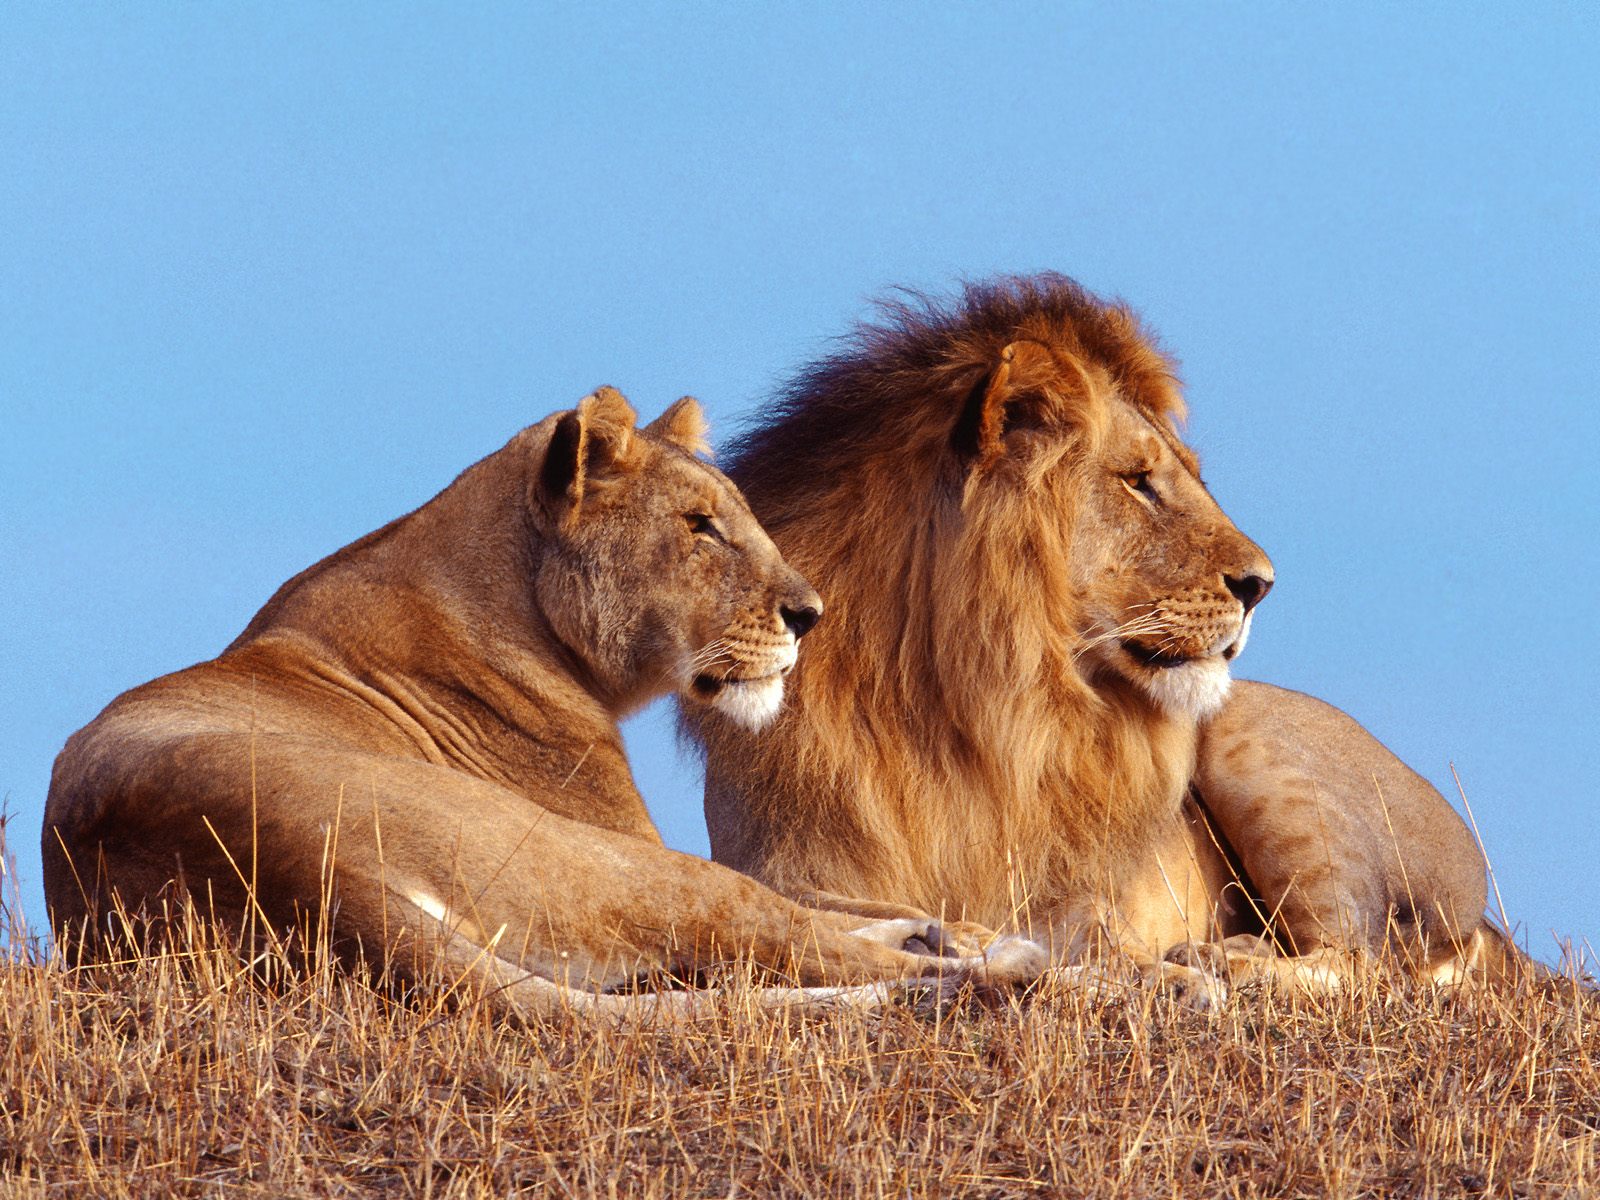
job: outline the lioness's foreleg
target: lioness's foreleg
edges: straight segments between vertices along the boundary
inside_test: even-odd
[[[185,778],[189,787],[124,805],[125,812],[159,814],[161,819],[137,830],[125,822],[113,844],[79,845],[81,859],[103,862],[103,881],[127,896],[152,895],[151,880],[178,877],[246,925],[258,919],[279,930],[326,928],[331,946],[405,977],[427,971],[446,945],[445,962],[459,969],[463,943],[477,948],[471,957],[510,963],[533,978],[596,994],[654,976],[685,978],[739,957],[805,986],[831,986],[964,974],[1000,982],[1029,980],[1044,967],[1043,952],[1023,944],[997,955],[941,959],[894,946],[895,930],[851,931],[861,920],[807,910],[726,867],[666,849],[658,843],[560,817],[512,791],[445,767],[290,735],[211,734],[182,739],[143,751],[149,769],[126,780]],[[904,930],[904,940],[934,938],[925,923]],[[523,996],[554,994],[530,982]]]
[[[975,922],[949,919],[941,915],[937,916],[911,906],[876,900],[862,899],[819,890],[789,893],[791,899],[806,907],[823,911],[845,914],[873,921],[919,921],[931,923],[938,935],[938,944],[929,946],[930,952],[957,956],[981,954],[1008,936]]]
[[[422,924],[434,926],[421,932],[436,947],[434,965],[442,977],[435,981],[448,990],[444,999],[463,1005],[485,1004],[499,1016],[523,1019],[566,1012],[625,1021],[655,1021],[697,1017],[726,1006],[728,989],[719,987],[602,993],[551,981],[472,942],[450,927],[431,921],[429,914],[417,913]],[[764,1009],[793,1005],[848,1009],[859,1012],[875,1010],[908,993],[923,997],[930,991],[937,1001],[953,996],[963,977],[953,973],[929,978],[829,986],[752,986],[733,992],[745,1004]]]

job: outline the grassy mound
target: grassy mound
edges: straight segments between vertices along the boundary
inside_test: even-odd
[[[1093,997],[1049,982],[1024,999],[931,1012],[900,1004],[875,1013],[759,1009],[737,980],[706,1017],[617,1027],[561,1015],[518,1028],[494,1023],[475,1004],[403,1003],[329,967],[287,973],[271,962],[250,968],[198,929],[174,952],[76,971],[33,951],[0,961],[0,1192],[21,1196],[309,1195],[550,1196],[1413,1196],[1585,1194],[1600,1176],[1600,1007],[1559,989],[1450,994],[1373,982],[1326,1000],[1242,988],[1219,1015],[1196,1014],[1136,988]]]

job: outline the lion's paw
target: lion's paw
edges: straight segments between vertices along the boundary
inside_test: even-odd
[[[1226,1001],[1229,993],[1226,972],[1226,960],[1215,945],[1207,944],[1190,944],[1169,950],[1165,960],[1141,969],[1147,980],[1162,994],[1184,1006],[1200,1012],[1218,1012]]]
[[[1326,996],[1339,992],[1358,970],[1353,952],[1333,947],[1323,947],[1298,956],[1279,953],[1269,941],[1249,935],[1236,935],[1225,940],[1218,949],[1224,956],[1229,976],[1237,983],[1259,980],[1273,986],[1288,988],[1313,996]]]

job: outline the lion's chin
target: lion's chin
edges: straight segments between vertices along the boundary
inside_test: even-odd
[[[1203,720],[1216,713],[1226,700],[1232,683],[1226,660],[1219,656],[1211,656],[1172,666],[1139,672],[1137,684],[1155,703],[1171,716]]]
[[[698,698],[747,729],[758,731],[770,724],[781,708],[784,691],[784,678],[781,672],[755,679],[712,681],[703,676],[695,681],[694,692]]]

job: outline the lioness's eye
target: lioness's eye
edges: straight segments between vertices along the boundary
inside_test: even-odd
[[[717,534],[713,519],[710,515],[702,513],[690,513],[685,515],[685,519],[691,531],[696,534],[705,534],[713,536]]]

